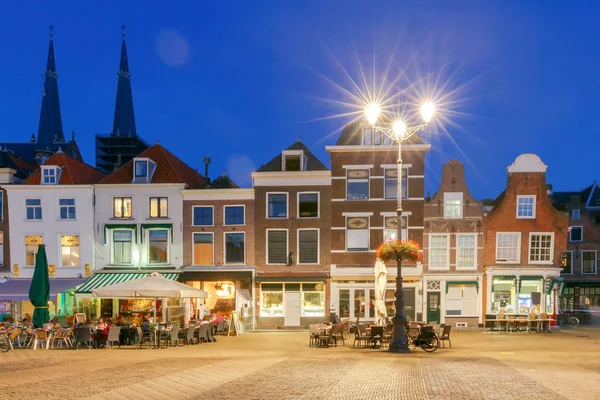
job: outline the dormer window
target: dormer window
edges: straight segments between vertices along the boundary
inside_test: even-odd
[[[41,169],[42,175],[41,180],[41,184],[56,184],[59,182],[60,174],[60,168],[55,166],[42,166]]]
[[[148,158],[134,158],[133,183],[149,183],[156,168],[156,164],[152,160]]]
[[[305,171],[305,165],[304,155],[302,150],[294,151],[296,150],[287,150],[282,152],[282,171]]]
[[[146,161],[135,161],[135,178],[147,178],[148,172],[148,162]]]

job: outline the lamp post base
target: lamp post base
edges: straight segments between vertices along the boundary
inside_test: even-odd
[[[406,334],[406,319],[402,318],[393,318],[393,336],[388,351],[394,353],[409,353],[410,351]]]

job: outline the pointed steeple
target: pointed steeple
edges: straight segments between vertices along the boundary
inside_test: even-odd
[[[59,99],[58,82],[57,83],[58,76],[56,70],[53,39],[53,26],[50,26],[50,35],[48,56],[46,69],[44,73],[45,78],[42,96],[42,103],[39,122],[37,142],[41,145],[47,145],[53,143],[55,137],[59,138],[63,137],[62,123]]]
[[[122,41],[120,62],[120,66],[118,74],[118,83],[113,128],[111,134],[128,137],[137,137],[135,122],[132,93],[127,53],[125,37],[125,27],[123,24],[122,29]]]

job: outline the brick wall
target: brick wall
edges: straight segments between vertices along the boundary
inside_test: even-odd
[[[388,200],[384,199],[384,178],[385,170],[380,165],[395,165],[397,161],[397,151],[359,151],[351,153],[337,152],[331,152],[332,174],[332,199],[340,199],[344,201],[332,201],[332,228],[345,228],[346,218],[342,213],[353,212],[374,213],[370,218],[370,249],[374,250],[384,239],[384,217],[379,213],[384,212],[395,212],[397,207],[397,199]],[[424,168],[424,151],[406,151],[402,153],[403,163],[410,166],[408,170],[408,199],[404,199],[402,203],[404,212],[409,212],[408,219],[408,238],[422,244],[423,240]],[[370,170],[370,180],[369,184],[370,200],[346,200],[346,177],[347,169],[343,167],[349,165],[374,165]],[[331,254],[332,264],[339,266],[361,266],[374,265],[376,255],[372,252],[352,252],[350,253],[335,253]],[[342,229],[332,229],[331,234],[331,250],[346,250],[346,231]],[[415,265],[410,261],[404,261],[408,265]],[[410,227],[421,227],[418,229],[410,229]]]
[[[493,210],[484,216],[484,261],[485,265],[496,265],[496,232],[521,232],[520,263],[513,265],[530,265],[537,266],[541,264],[529,264],[529,232],[554,232],[554,255],[552,265],[559,266],[561,256],[567,247],[568,227],[568,218],[567,213],[555,209],[547,193],[545,173],[537,172],[515,172],[509,174],[506,189],[497,201]],[[517,209],[517,195],[536,195],[536,219],[517,219],[516,215]],[[511,265],[503,262],[502,265]]]
[[[442,177],[438,191],[430,200],[425,203],[424,212],[425,238],[424,249],[428,251],[429,245],[428,240],[429,234],[438,233],[450,234],[450,267],[448,271],[456,271],[456,260],[457,234],[464,233],[477,233],[477,248],[476,255],[477,271],[483,271],[483,228],[482,223],[483,215],[482,204],[470,194],[464,174],[464,165],[456,160],[451,160],[442,167]],[[444,219],[444,197],[445,193],[463,193],[462,210],[463,214],[461,219]],[[423,265],[424,271],[428,271],[429,261],[429,252],[424,250]]]
[[[183,265],[188,266],[193,265],[193,233],[214,233],[214,262],[215,266],[224,265],[224,232],[245,232],[245,253],[246,265],[250,266],[255,265],[255,234],[254,225],[255,217],[254,200],[183,200]],[[245,226],[224,226],[224,205],[245,205]],[[213,227],[193,226],[193,206],[213,206]]]
[[[280,273],[290,273],[321,272],[328,273],[330,264],[331,218],[330,208],[331,200],[331,186],[270,186],[268,187],[255,187],[256,215],[255,223],[256,227],[255,249],[257,272]],[[267,265],[267,229],[288,229],[288,252],[292,250],[294,262],[293,266],[281,265]],[[319,264],[315,265],[298,264],[298,244],[297,231],[303,228],[314,228],[319,229]],[[320,212],[319,218],[298,218],[297,211],[298,192],[319,192]],[[267,196],[268,192],[283,192],[288,193],[288,218],[282,219],[267,219]]]

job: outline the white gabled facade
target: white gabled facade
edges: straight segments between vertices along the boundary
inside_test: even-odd
[[[97,250],[95,260],[95,270],[108,269],[146,270],[179,269],[183,263],[182,210],[183,205],[181,191],[186,184],[133,183],[129,184],[96,184],[94,237]]]
[[[56,266],[55,278],[78,278],[85,277],[85,264],[93,264],[94,245],[93,241],[94,235],[93,185],[6,185],[7,196],[10,200],[8,204],[8,213],[10,217],[10,237],[11,273],[14,273],[15,265],[18,265],[18,278],[31,279],[33,275],[37,245],[43,243],[46,248],[48,263]]]

